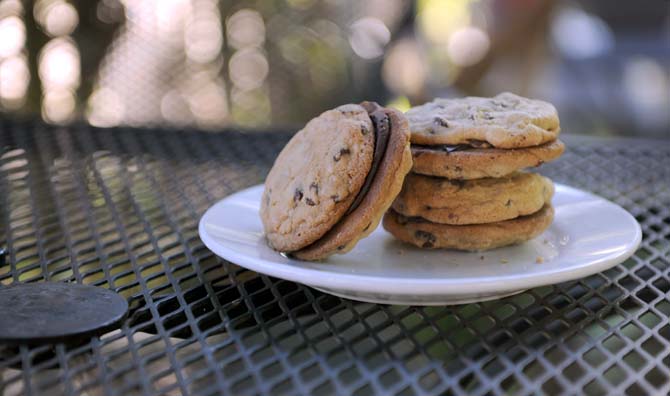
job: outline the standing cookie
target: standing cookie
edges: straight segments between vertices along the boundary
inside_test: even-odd
[[[318,260],[334,253],[343,253],[353,248],[358,240],[373,231],[399,191],[412,163],[409,145],[409,128],[405,117],[398,111],[381,107],[375,103],[364,102],[360,105],[345,105],[326,112],[311,121],[293,137],[279,155],[266,180],[260,213],[268,243],[274,249],[304,260]]]

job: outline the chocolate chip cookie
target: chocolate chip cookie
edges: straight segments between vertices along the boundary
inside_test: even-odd
[[[428,145],[488,145],[504,149],[537,146],[555,140],[559,134],[560,128],[557,112],[553,105],[544,101],[528,99],[511,93],[502,93],[492,98],[472,97],[453,99],[438,98],[431,102],[410,109],[406,114],[412,134],[411,140],[413,144]]]
[[[453,225],[433,223],[421,218],[409,218],[389,209],[383,220],[383,227],[395,237],[400,240],[422,248],[446,248],[473,251],[485,250],[524,242],[534,238],[547,229],[553,220],[554,210],[550,204],[545,204],[540,210],[532,214],[508,220],[484,224],[462,225]]]
[[[267,177],[262,198],[260,214],[268,244],[274,249],[303,260],[318,260],[334,253],[344,253],[351,249],[359,239],[367,235],[377,227],[383,214],[399,191],[412,163],[409,145],[410,134],[408,123],[402,113],[367,101],[359,105],[348,104],[326,112],[311,121],[293,137],[280,153]]]
[[[564,152],[565,146],[559,139],[539,146],[511,149],[485,148],[478,148],[467,145],[434,145],[430,146],[420,145],[411,145],[413,160],[412,172],[428,175],[438,176],[451,179],[464,180],[491,177],[501,177],[526,168],[536,167],[556,159]]]
[[[421,217],[432,222],[456,225],[490,223],[511,219],[536,212],[551,200],[554,190],[552,180],[535,173],[518,172],[501,178],[489,178],[470,180],[453,180],[410,173],[406,178],[402,189],[392,206],[395,211],[408,217]]]

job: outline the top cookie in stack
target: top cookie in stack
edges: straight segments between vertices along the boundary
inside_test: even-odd
[[[461,180],[475,179],[487,177],[501,177],[522,169],[541,165],[560,156],[564,150],[564,144],[557,139],[560,129],[558,115],[554,106],[546,102],[524,98],[510,93],[503,93],[492,98],[470,97],[458,99],[436,99],[432,102],[411,109],[405,114],[410,124],[412,149],[414,164],[412,172]]]
[[[554,186],[549,179],[536,174],[521,172],[525,168],[535,167],[559,157],[564,151],[564,144],[557,139],[560,129],[557,111],[552,105],[546,102],[524,98],[510,93],[503,93],[492,98],[471,97],[456,99],[436,99],[432,102],[411,109],[405,114],[410,124],[413,162],[412,173],[406,178],[403,189],[384,219],[384,227],[399,239],[423,247],[441,247],[468,250],[483,250],[525,241],[538,235],[548,227],[554,215],[550,203]]]

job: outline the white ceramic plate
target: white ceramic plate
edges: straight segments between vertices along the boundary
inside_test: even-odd
[[[545,233],[533,240],[523,244],[479,253],[472,253],[447,250],[424,250],[397,241],[380,226],[368,237],[360,241],[352,251],[343,255],[335,255],[322,262],[308,262],[286,258],[266,245],[258,212],[263,186],[258,185],[231,195],[212,206],[201,218],[199,226],[200,237],[208,248],[224,259],[254,271],[275,277],[302,283],[328,293],[356,300],[379,303],[413,305],[450,305],[501,298],[531,288],[584,277],[607,269],[623,261],[633,254],[641,240],[641,229],[636,220],[626,211],[612,202],[583,191],[557,184],[554,200],[555,220]],[[543,262],[537,264],[538,256]]]

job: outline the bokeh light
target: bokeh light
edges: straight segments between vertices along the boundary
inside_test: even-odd
[[[608,26],[599,18],[575,7],[564,7],[556,13],[556,18],[551,27],[552,39],[554,43],[563,54],[568,57],[578,59],[590,58],[602,55],[612,49],[614,44],[614,38],[612,33]]]
[[[384,48],[391,38],[391,33],[384,23],[379,19],[371,17],[365,17],[357,20],[351,25],[351,33],[349,39],[351,47],[356,54],[362,58],[367,59],[372,59],[381,56],[384,52]]]
[[[242,90],[250,90],[262,86],[268,74],[269,66],[265,57],[260,51],[251,48],[236,51],[230,59],[229,68],[231,80],[236,87]]]
[[[233,119],[238,123],[242,125],[253,126],[263,126],[269,124],[271,113],[271,106],[267,92],[263,87],[255,90],[245,91],[233,87],[231,94],[232,100],[234,105],[233,110]]]
[[[447,44],[452,33],[459,29],[469,25],[471,21],[469,7],[471,0],[421,0],[417,3],[419,12],[417,16],[420,28],[424,35],[431,41],[438,44]]]
[[[15,0],[0,0],[0,109],[12,110],[19,109],[24,105],[30,81],[30,73],[25,49],[26,39],[26,28],[22,18],[23,10],[22,2]]]
[[[0,61],[0,102],[4,108],[13,109],[19,108],[23,105],[30,78],[30,74],[25,56],[21,55],[17,55]]]
[[[457,30],[450,35],[447,48],[451,62],[458,66],[464,67],[473,65],[481,61],[488,51],[490,46],[490,41],[487,33],[478,28],[469,26]]]
[[[209,12],[201,13],[194,17],[186,27],[184,34],[185,46],[186,53],[189,59],[199,63],[206,63],[214,60],[220,54],[223,42],[221,22],[218,12]]]
[[[4,17],[12,15],[21,15],[23,11],[23,5],[21,0],[0,0],[0,17]]]
[[[239,49],[247,47],[258,47],[262,45],[265,39],[265,25],[261,16],[257,11],[249,9],[241,9],[233,14],[226,22],[227,36],[228,41],[231,47],[235,49]]]
[[[105,88],[97,87],[93,92],[88,101],[87,118],[91,125],[101,127],[108,127],[118,125],[124,119],[125,111],[125,106],[120,96],[113,90],[109,88]]]
[[[9,57],[15,55],[21,51],[24,46],[26,37],[25,26],[22,20],[17,16],[10,16],[0,19],[0,57]]]
[[[244,125],[265,125],[269,124],[271,106],[267,86],[267,79],[270,68],[264,49],[266,29],[262,16],[256,11],[248,9],[241,9],[233,14],[226,22],[226,35],[230,45],[234,50],[228,64],[228,74],[232,84],[231,97],[232,106],[231,113],[234,122]]]
[[[651,58],[639,56],[629,60],[624,66],[623,81],[623,90],[628,103],[632,106],[636,117],[641,124],[650,127],[657,127],[670,124],[670,75],[667,69]]]
[[[73,119],[76,103],[73,91],[65,89],[58,89],[56,90],[50,90],[46,92],[43,98],[42,115],[45,120],[52,123],[64,123]]]
[[[73,5],[63,0],[40,0],[35,3],[33,11],[35,19],[40,25],[46,33],[52,37],[65,36],[70,34],[74,31],[78,24],[79,20],[78,12]]]
[[[161,113],[165,120],[175,125],[186,125],[193,120],[187,99],[179,89],[174,89],[167,92],[161,99]]]
[[[399,41],[387,52],[382,71],[382,76],[386,86],[390,88],[392,92],[400,95],[413,96],[419,95],[425,84],[427,76],[427,70],[418,45],[414,40],[408,39],[404,39]]]
[[[78,87],[80,76],[80,67],[79,52],[74,42],[68,39],[58,38],[49,41],[42,50],[39,57],[39,75],[45,89],[74,89]]]
[[[160,37],[161,41],[169,41],[177,43],[181,42],[181,37],[186,19],[192,14],[192,8],[189,0],[163,0],[157,1],[153,0],[145,5],[146,13],[139,13],[135,10],[142,5],[128,3],[126,7],[137,19],[137,23],[143,23],[148,26],[152,22],[150,14],[153,14],[155,19],[156,32]]]
[[[204,127],[213,127],[225,122],[228,116],[228,108],[224,84],[220,81],[215,80],[207,83],[188,97],[189,107],[192,113],[196,119],[199,126]]]
[[[122,21],[124,15],[123,7],[120,0],[99,0],[96,5],[96,16],[99,21],[105,24],[111,24]]]

